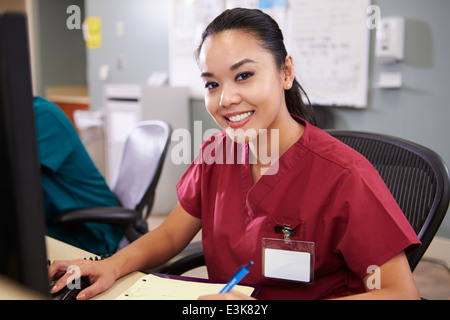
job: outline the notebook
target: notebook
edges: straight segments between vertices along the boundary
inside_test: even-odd
[[[139,279],[136,283],[116,298],[116,300],[197,300],[199,296],[211,294],[217,294],[224,287],[225,283],[215,283],[207,280],[185,277],[175,277],[166,275],[148,274]],[[237,285],[232,289],[239,291],[244,294],[250,296],[255,296],[259,290],[253,286]]]

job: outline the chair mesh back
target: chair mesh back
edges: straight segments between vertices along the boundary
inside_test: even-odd
[[[121,161],[113,184],[112,189],[122,206],[128,209],[137,209],[141,202],[148,192],[150,187],[155,179],[162,164],[168,141],[170,130],[167,124],[156,121],[148,121],[140,124],[130,133],[123,148]]]
[[[361,137],[355,137],[334,135],[335,137],[351,147],[367,158],[375,167],[384,181],[417,234],[420,234],[429,214],[432,210],[433,203],[437,196],[437,185],[436,176],[430,164],[419,155],[396,145],[383,141],[368,139]]]
[[[327,130],[327,132],[351,147],[367,158],[377,170],[413,228],[422,243],[421,247],[408,255],[408,260],[412,271],[413,271],[430,244],[438,230],[446,214],[450,201],[450,177],[448,168],[440,156],[432,150],[412,142],[381,134],[340,130]]]

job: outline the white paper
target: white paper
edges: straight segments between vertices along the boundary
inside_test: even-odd
[[[402,74],[399,72],[380,72],[378,82],[376,86],[379,88],[396,89],[401,88],[402,86]]]
[[[360,0],[319,0],[290,0],[289,15],[290,26],[286,38],[288,50],[293,57],[297,77],[313,104],[359,107],[367,107],[370,36],[370,31],[366,26],[368,1]]]
[[[266,248],[265,251],[265,255],[264,276],[268,278],[274,278],[286,280],[305,282],[310,282],[311,270],[311,254],[306,252],[300,252]]]
[[[219,293],[224,286],[224,284],[205,283],[171,279],[159,277],[155,275],[149,274],[140,279],[131,287],[115,299],[118,300],[196,300],[199,296]],[[244,294],[250,296],[253,292],[255,288],[241,285],[237,285],[232,289],[239,291]]]
[[[130,132],[134,127],[138,121],[136,114],[130,112],[124,111],[117,111],[110,113],[109,118],[110,116],[112,135],[112,140],[115,142],[124,142],[128,136]]]

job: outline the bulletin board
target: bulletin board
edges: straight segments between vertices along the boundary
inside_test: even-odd
[[[211,21],[226,8],[241,7],[258,8],[270,14],[279,24],[283,31],[288,52],[293,56],[297,78],[307,93],[311,102],[315,105],[367,108],[369,62],[370,30],[367,24],[370,0],[210,0],[172,0],[171,10],[170,45],[170,83],[175,86],[188,86],[191,90],[191,95],[195,97],[204,97],[204,88],[197,65],[192,55],[200,42],[202,32]]]

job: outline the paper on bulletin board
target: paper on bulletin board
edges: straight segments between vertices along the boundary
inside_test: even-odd
[[[86,43],[86,47],[89,49],[94,49],[101,48],[102,46],[102,29],[101,18],[97,17],[90,17],[85,19],[83,26],[84,36]]]
[[[212,20],[224,10],[225,6],[224,0],[171,0],[170,5],[170,72],[169,79],[171,86],[185,86],[189,87],[193,96],[203,96],[204,91],[204,87],[194,56],[194,52],[200,43],[202,32]]]
[[[200,77],[200,73],[193,54],[200,43],[202,33],[211,21],[226,9],[237,7],[254,8],[258,8],[268,13],[283,27],[286,23],[287,0],[172,0],[171,5],[170,38],[170,74],[169,81],[172,86],[188,86],[192,97],[202,98],[204,94],[204,85]]]
[[[258,8],[258,6],[259,0],[226,0],[226,9],[231,9],[236,7],[249,8]]]
[[[291,0],[288,19],[290,23],[288,37],[288,50],[293,57],[297,78],[308,95],[312,103],[317,105],[350,107],[363,108],[367,107],[369,62],[370,31],[367,25],[367,9],[371,0]]]
[[[365,108],[368,102],[368,86],[370,35],[370,30],[367,26],[367,10],[372,0],[223,0],[222,0],[171,0],[174,7],[172,18],[171,29],[170,84],[176,86],[189,86],[192,96],[202,98],[205,90],[193,54],[199,43],[201,33],[208,23],[225,8],[239,7],[258,8],[271,15],[278,23],[283,32],[288,52],[293,56],[297,78],[307,93],[312,103],[317,105]]]
[[[239,7],[246,8],[259,9],[264,12],[270,15],[279,25],[283,31],[287,26],[287,16],[288,0],[226,0],[226,8],[229,9]]]

